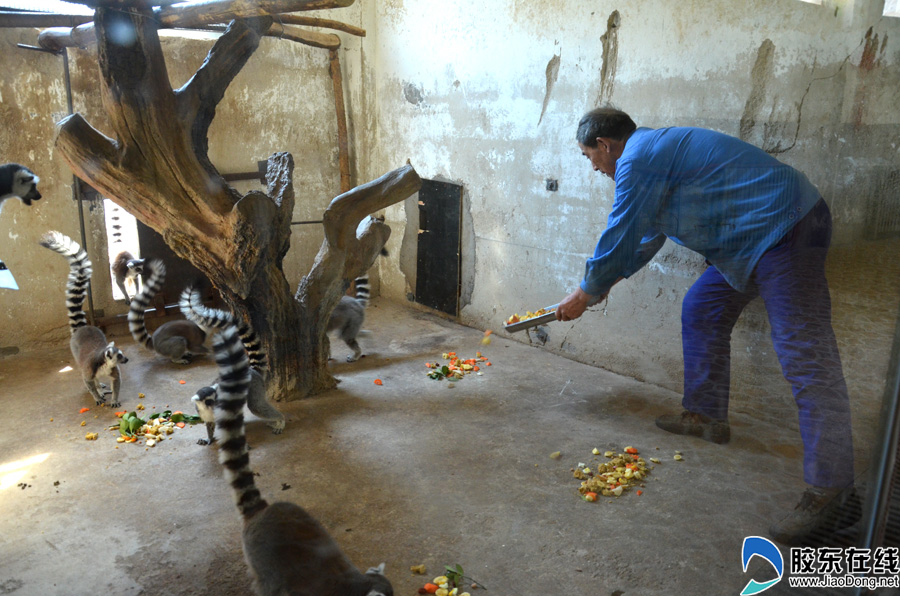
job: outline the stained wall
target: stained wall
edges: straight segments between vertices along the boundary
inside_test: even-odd
[[[363,42],[363,83],[358,100],[375,138],[361,168],[372,174],[410,159],[422,177],[453,181],[464,186],[462,259],[461,320],[468,325],[500,331],[506,317],[556,303],[577,287],[613,204],[613,183],[591,169],[574,141],[577,121],[585,111],[607,101],[629,112],[640,127],[704,126],[743,138],[805,172],[822,193],[834,213],[835,239],[828,266],[834,307],[834,322],[854,403],[860,442],[873,437],[900,300],[898,145],[900,107],[894,95],[900,81],[900,20],[881,16],[882,2],[870,0],[826,0],[820,5],[792,0],[764,0],[750,5],[728,1],[666,2],[656,0],[583,2],[498,0],[488,6],[473,0],[397,0],[376,3],[363,17],[372,34]],[[700,256],[669,242],[647,267],[613,289],[607,302],[573,323],[551,323],[544,349],[680,392],[682,388],[680,305],[686,291],[705,267]],[[764,308],[757,301],[745,312],[734,333],[732,410],[778,421],[797,419],[790,391],[773,352]],[[389,210],[389,222],[407,234],[395,235],[392,266],[382,268],[383,294],[405,301],[416,285],[416,207],[414,199]],[[556,193],[546,190],[547,179],[559,181]],[[535,342],[520,332],[515,339]]]
[[[750,7],[725,0],[678,3],[650,0],[592,2],[500,0],[487,4],[470,0],[360,0],[352,7],[322,14],[367,29],[365,39],[340,34],[354,184],[367,182],[410,161],[422,177],[455,182],[463,186],[461,322],[501,334],[505,317],[555,303],[576,287],[613,203],[613,184],[591,170],[574,142],[576,121],[587,110],[608,100],[629,112],[640,126],[697,125],[744,138],[804,171],[823,193],[835,217],[835,237],[829,263],[835,325],[856,410],[858,437],[874,435],[900,297],[897,101],[900,19],[883,17],[879,0],[824,0],[822,6],[794,0],[762,0]],[[0,253],[23,287],[19,292],[0,291],[0,354],[32,350],[67,337],[61,287],[66,273],[63,260],[35,245],[40,233],[53,227],[77,237],[79,216],[71,197],[71,173],[52,147],[55,125],[67,112],[60,57],[16,49],[16,42],[35,44],[35,30],[0,30],[2,78],[0,92],[2,159],[28,162],[42,175],[45,200],[32,209],[9,203],[0,216]],[[295,154],[296,221],[316,219],[339,190],[336,131],[326,51],[267,38],[225,94],[210,132],[210,158],[222,172],[246,171],[276,150]],[[544,349],[679,392],[681,388],[680,302],[703,268],[702,258],[669,242],[646,268],[614,289],[608,301],[575,323],[549,325]],[[734,332],[733,410],[778,421],[795,417],[790,392],[773,354],[764,308],[753,303]],[[391,256],[380,263],[383,296],[405,302],[416,286],[417,197],[387,210]],[[103,111],[94,55],[87,49],[70,53],[74,106],[103,131]],[[173,86],[181,85],[201,63],[212,40],[166,37],[163,45]],[[308,269],[322,238],[318,226],[296,226],[284,271],[293,286]],[[86,205],[85,222],[93,259],[103,264],[105,236],[96,206]],[[95,306],[109,314],[123,311],[99,290]],[[94,289],[110,285],[104,266],[96,266]],[[555,192],[545,189],[548,178],[559,182]]]
[[[17,201],[7,203],[0,215],[0,255],[16,277],[20,291],[0,290],[0,356],[31,351],[64,341],[68,337],[64,291],[68,268],[63,258],[38,246],[37,241],[46,230],[57,229],[81,242],[79,208],[73,196],[71,171],[53,147],[57,123],[68,114],[63,57],[17,48],[18,43],[36,46],[38,29],[0,29],[0,64],[6,74],[0,83],[4,126],[0,138],[0,159],[28,164],[41,178],[40,188],[44,198],[29,209]],[[327,51],[267,37],[226,91],[209,132],[209,158],[221,174],[256,172],[258,162],[281,150],[292,153],[295,162],[294,181],[296,200],[293,222],[321,220],[322,211],[340,191],[337,140],[337,124]],[[85,201],[82,205],[86,245],[94,265],[92,281],[93,307],[98,318],[127,312],[126,304],[112,300],[103,209],[100,201]],[[111,135],[105,112],[95,48],[68,51],[72,107],[104,134]],[[204,60],[216,36],[209,34],[173,34],[163,31],[160,36],[171,84],[175,89],[187,82]],[[292,225],[291,248],[284,261],[285,277],[294,288],[310,267],[323,238],[320,225]],[[264,188],[256,181],[232,182],[241,192]]]

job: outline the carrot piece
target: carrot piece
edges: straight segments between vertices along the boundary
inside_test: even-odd
[[[380,386],[384,384],[383,383],[381,379],[375,379],[373,383]]]
[[[478,366],[476,364],[473,369],[473,370],[477,372],[478,371],[480,370]]]
[[[638,450],[632,447],[629,447],[624,450],[626,454],[627,453],[632,455],[637,454],[638,454]]]
[[[79,413],[84,413],[90,410],[90,408],[86,407],[79,409]]]
[[[643,491],[642,490],[638,490],[637,489],[636,494],[639,496],[643,494]]]
[[[186,384],[186,381],[184,380],[179,380],[179,384]]]
[[[175,423],[175,425],[180,428],[184,428],[185,427],[185,423],[183,422],[179,422]]]
[[[486,366],[490,366],[492,365],[491,362],[487,361],[485,363]]]
[[[438,589],[438,585],[431,583],[426,583],[424,587],[425,591],[430,594],[434,594]]]
[[[119,412],[115,412],[115,416],[120,418],[128,411],[121,411]]]

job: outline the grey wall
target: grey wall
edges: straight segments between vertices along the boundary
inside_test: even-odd
[[[17,201],[7,203],[0,216],[0,258],[9,265],[21,289],[17,291],[0,290],[0,355],[29,351],[66,341],[68,334],[63,288],[68,271],[65,260],[36,244],[42,233],[55,228],[76,239],[80,238],[77,204],[72,198],[72,173],[53,147],[57,122],[67,115],[62,57],[17,48],[16,43],[36,45],[38,29],[0,29],[0,66],[6,74],[0,83],[5,126],[0,133],[0,160],[23,162],[39,174],[44,198],[29,209]],[[337,125],[327,51],[272,38],[263,38],[256,53],[231,84],[217,110],[209,136],[209,158],[221,173],[251,172],[274,152],[289,151],[295,159],[295,221],[321,219],[322,211],[340,191],[338,164]],[[86,243],[94,266],[92,282],[95,310],[105,316],[127,312],[125,304],[112,301],[102,204],[84,202]],[[98,129],[109,135],[95,49],[69,51],[73,105]],[[210,35],[174,36],[162,31],[161,40],[172,85],[176,88],[184,84],[202,63],[214,40]],[[320,225],[294,226],[290,250],[283,264],[287,280],[295,287],[311,265],[323,237]],[[240,191],[263,188],[256,182],[234,182]]]
[[[703,125],[750,141],[805,172],[820,189],[835,214],[835,243],[829,262],[835,322],[856,413],[857,438],[863,443],[874,434],[900,294],[897,235],[878,239],[877,228],[899,211],[898,178],[900,19],[883,17],[879,0],[827,1],[821,6],[793,0],[673,2],[655,0],[579,2],[449,1],[400,0],[380,3],[363,16],[372,34],[363,42],[365,97],[360,103],[376,139],[362,166],[371,175],[410,159],[422,177],[450,180],[464,185],[463,323],[501,331],[505,317],[555,303],[577,287],[613,202],[613,183],[592,172],[574,142],[576,122],[585,111],[607,100],[628,111],[640,126]],[[551,323],[545,349],[681,392],[680,304],[685,292],[704,267],[702,258],[669,242],[648,267],[612,290],[608,303],[573,323]],[[772,351],[764,309],[755,302],[740,320],[734,339],[733,410],[775,420],[796,419],[791,394]],[[388,210],[389,222],[408,233],[395,236],[394,265],[383,269],[384,293],[401,301],[415,286],[415,218],[414,202]],[[544,190],[547,178],[559,180],[559,192]]]
[[[835,242],[829,263],[836,329],[854,402],[856,438],[864,444],[875,432],[900,294],[900,244],[888,225],[900,209],[897,186],[900,62],[900,19],[882,17],[879,0],[826,0],[821,6],[793,0],[678,2],[642,0],[623,2],[424,0],[359,0],[355,6],[323,15],[366,28],[365,39],[341,34],[354,183],[360,184],[411,161],[421,176],[460,183],[464,189],[462,323],[499,332],[507,316],[558,302],[578,284],[613,202],[613,184],[592,172],[574,142],[575,124],[584,111],[610,100],[644,126],[700,125],[742,137],[806,172],[827,199],[835,217]],[[61,285],[66,273],[63,259],[37,247],[39,234],[54,227],[77,237],[77,214],[71,198],[71,173],[53,149],[54,126],[66,111],[60,58],[15,49],[15,42],[36,43],[35,30],[0,30],[4,127],[0,134],[3,160],[29,162],[42,177],[46,199],[30,210],[10,203],[0,216],[0,252],[23,286],[21,292],[0,291],[0,351],[31,350],[67,337]],[[334,112],[325,51],[267,38],[225,95],[210,134],[210,158],[223,172],[249,169],[276,150],[294,153],[298,201],[294,219],[315,219],[339,190]],[[572,324],[551,323],[547,350],[671,389],[681,391],[680,302],[703,266],[697,255],[669,243],[648,267],[614,289],[607,303]],[[740,321],[734,337],[734,411],[779,421],[795,416],[789,390],[773,355],[764,310],[754,303]],[[381,261],[382,295],[403,302],[415,287],[416,197],[389,209],[391,257]],[[75,107],[102,129],[103,113],[92,51],[71,53]],[[167,38],[163,41],[173,85],[182,84],[203,60],[211,40]],[[292,286],[307,271],[322,238],[317,226],[297,228],[285,269]],[[87,206],[88,239],[95,263],[104,263],[105,233],[96,206]],[[98,307],[111,314],[123,309],[106,298],[109,274],[96,265],[94,283]],[[557,193],[544,190],[548,177],[560,181]]]

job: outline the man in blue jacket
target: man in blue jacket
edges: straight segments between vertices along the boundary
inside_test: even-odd
[[[652,258],[668,238],[705,256],[709,266],[685,295],[682,310],[684,373],[683,414],[659,417],[656,425],[667,431],[725,444],[731,436],[727,418],[730,377],[730,340],[732,329],[744,307],[758,295],[763,298],[770,323],[774,347],[799,409],[801,435],[804,445],[804,480],[810,485],[793,514],[769,528],[773,538],[788,544],[798,543],[814,532],[830,531],[851,520],[838,518],[853,494],[853,460],[849,400],[831,320],[831,306],[824,265],[831,234],[831,217],[826,203],[804,174],[737,138],[702,128],[638,128],[627,114],[612,108],[599,108],[587,113],[578,124],[577,141],[594,169],[615,180],[615,203],[579,288],[560,303],[556,319],[567,321],[580,317],[588,306],[604,298],[615,283],[634,274]]]

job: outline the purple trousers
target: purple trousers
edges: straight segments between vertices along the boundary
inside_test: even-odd
[[[683,406],[687,410],[721,420],[727,419],[730,377],[730,345],[732,329],[745,306],[758,295],[763,299],[771,328],[773,344],[785,377],[790,382],[799,413],[799,424],[804,447],[804,480],[811,485],[821,487],[846,486],[853,481],[853,456],[849,399],[838,349],[831,323],[831,303],[825,273],[825,261],[831,237],[831,215],[823,199],[776,245],[765,253],[755,268],[748,291],[740,292],[731,287],[715,267],[710,266],[691,287],[683,301],[682,318],[685,376]]]

